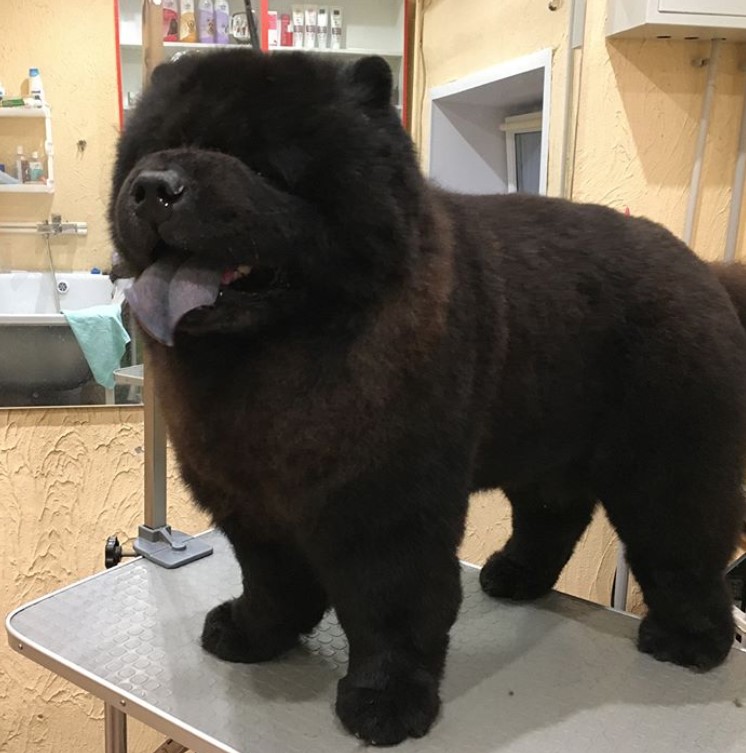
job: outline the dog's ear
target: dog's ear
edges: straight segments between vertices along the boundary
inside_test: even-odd
[[[169,83],[184,77],[197,64],[199,56],[203,53],[188,51],[180,51],[175,54],[168,60],[159,64],[153,71],[151,77],[151,83],[160,85]]]
[[[174,75],[175,66],[170,60],[159,64],[153,71],[151,75],[151,84],[162,84],[168,81]]]
[[[393,78],[391,69],[386,61],[380,56],[365,56],[351,65],[349,74],[355,93],[356,98],[363,106],[373,108],[386,108],[391,104],[393,85]]]

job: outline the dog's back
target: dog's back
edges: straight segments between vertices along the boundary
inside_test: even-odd
[[[538,595],[552,586],[600,499],[625,543],[629,559],[651,610],[641,629],[640,648],[661,658],[706,669],[720,662],[729,649],[733,634],[728,593],[722,578],[744,512],[741,488],[746,450],[746,334],[737,314],[746,312],[746,276],[741,269],[713,270],[663,227],[646,220],[629,218],[608,208],[528,196],[452,197],[445,200],[456,223],[479,221],[485,248],[476,252],[481,262],[497,269],[504,285],[507,346],[502,370],[488,405],[489,425],[479,450],[472,488],[503,487],[513,504],[513,535],[506,547],[489,561],[482,574],[483,587],[495,596],[520,598]]]

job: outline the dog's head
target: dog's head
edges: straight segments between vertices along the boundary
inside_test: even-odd
[[[143,328],[159,341],[172,345],[177,329],[196,337],[217,333],[251,333],[268,323],[294,314],[314,300],[365,299],[404,271],[419,208],[421,180],[410,142],[391,103],[392,79],[388,65],[381,58],[364,58],[346,67],[306,53],[262,54],[238,50],[188,56],[159,67],[120,140],[113,182],[110,219],[115,246],[139,278],[128,295],[133,309]]]

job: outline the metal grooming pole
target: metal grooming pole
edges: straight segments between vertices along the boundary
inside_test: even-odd
[[[145,466],[144,499],[144,524],[139,527],[138,536],[134,543],[135,552],[166,568],[175,568],[210,554],[213,550],[204,543],[178,531],[174,531],[167,523],[166,484],[166,427],[157,402],[153,381],[147,368],[135,367],[131,374],[132,378],[141,382],[143,386]],[[164,49],[162,35],[162,24],[163,20],[161,0],[144,0],[142,8],[143,68],[143,86],[148,85],[154,69],[164,60]]]
[[[124,384],[141,385],[144,411],[144,522],[138,529],[138,535],[133,544],[134,552],[164,567],[170,569],[182,566],[212,553],[212,548],[200,539],[173,529],[167,522],[166,429],[156,396],[153,381],[148,369],[141,365],[119,369],[115,373],[116,381]]]
[[[135,552],[167,568],[178,567],[212,553],[212,549],[202,541],[172,529],[167,523],[166,510],[166,429],[157,401],[153,384],[147,368],[120,369],[123,380],[143,384],[145,447],[145,505],[144,524],[139,527],[138,536],[134,543]],[[164,47],[162,35],[163,14],[161,0],[143,0],[142,12],[143,66],[143,87],[147,86],[154,70],[164,59]],[[244,0],[251,45],[256,51],[262,48],[251,0]]]
[[[244,4],[249,32],[251,46],[255,50],[261,50],[261,45],[256,20],[252,6],[251,0],[244,0]]]

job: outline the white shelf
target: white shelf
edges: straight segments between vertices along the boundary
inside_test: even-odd
[[[0,193],[36,193],[48,193],[50,194],[54,192],[54,187],[46,184],[20,184],[0,184]]]
[[[183,50],[194,50],[218,48],[252,48],[247,44],[229,43],[225,44],[211,43],[200,43],[164,42],[164,49]],[[120,42],[120,48],[124,50],[138,50],[142,48],[141,42],[133,41],[127,42]]]
[[[387,58],[403,58],[403,51],[382,50],[362,48],[325,49],[317,48],[308,48],[281,46],[269,48],[268,52],[292,52],[296,51],[323,54],[361,57],[375,55]]]
[[[0,107],[0,117],[15,118],[47,118],[50,114],[50,110],[48,106],[36,108],[28,107]]]
[[[0,193],[25,194],[54,194],[54,150],[52,138],[51,119],[51,108],[47,103],[41,107],[35,108],[30,107],[4,108],[0,107],[0,118],[35,118],[44,122],[45,137],[44,142],[44,151],[47,163],[47,184],[35,183],[0,184]]]
[[[281,46],[276,46],[268,48],[268,52],[292,52],[296,51],[336,55],[359,57],[373,55],[378,55],[385,58],[399,58],[403,57],[402,51],[382,50],[362,48],[346,48],[338,50],[334,49],[308,48]],[[251,49],[250,45],[231,43],[227,44],[207,43],[190,43],[164,42],[164,49],[182,50],[221,49]],[[120,47],[124,50],[139,50],[143,46],[139,43],[131,42],[120,43]]]

